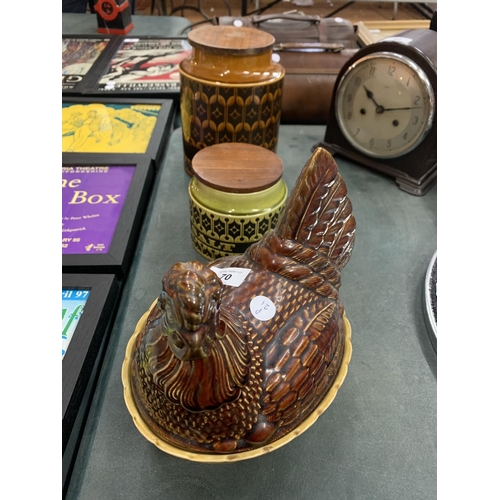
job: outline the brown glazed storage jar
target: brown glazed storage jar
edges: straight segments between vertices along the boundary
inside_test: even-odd
[[[184,154],[184,168],[189,175],[193,175],[191,162],[195,154],[203,148],[220,143],[238,142],[256,145],[276,152],[282,100],[282,88],[285,71],[283,67],[272,60],[272,50],[275,40],[269,33],[253,28],[213,25],[193,29],[188,34],[188,40],[192,48],[192,54],[180,63],[180,104]]]

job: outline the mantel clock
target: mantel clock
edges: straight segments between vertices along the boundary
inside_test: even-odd
[[[437,175],[437,32],[428,28],[407,30],[360,49],[342,68],[334,86],[325,139],[317,145],[324,147],[332,153],[347,157],[365,166],[392,176],[401,189],[415,195],[423,195],[434,185]]]

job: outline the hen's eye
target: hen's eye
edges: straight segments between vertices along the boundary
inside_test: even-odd
[[[167,320],[170,322],[172,322],[173,318],[172,312],[169,306],[167,304],[166,308],[166,312]]]

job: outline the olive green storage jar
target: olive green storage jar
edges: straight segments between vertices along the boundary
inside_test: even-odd
[[[239,143],[226,143],[212,146],[202,149],[194,156],[192,161],[193,175],[189,185],[191,232],[193,246],[204,257],[210,260],[229,255],[241,254],[252,244],[259,241],[265,233],[274,227],[282,210],[288,194],[288,189],[282,178],[283,166],[281,159],[273,152],[258,146]]]
[[[187,35],[193,53],[180,63],[180,106],[184,153],[184,168],[189,175],[193,175],[191,162],[195,154],[203,148],[221,143],[235,142],[258,145],[276,153],[282,101],[282,89],[285,70],[280,64],[274,62],[272,56],[275,39],[269,33],[253,28],[211,25],[192,29]]]

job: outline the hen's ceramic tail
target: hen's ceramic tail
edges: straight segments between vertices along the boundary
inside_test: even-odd
[[[250,246],[246,253],[248,257],[268,270],[300,283],[322,295],[333,297],[337,296],[341,281],[341,271],[350,259],[353,246],[356,223],[352,213],[352,208],[343,179],[338,172],[337,164],[329,152],[322,148],[317,148],[302,170],[276,225],[260,242]]]
[[[325,149],[319,147],[315,151],[302,170],[291,193],[280,218],[275,228],[275,233],[281,238],[305,243],[333,260],[339,272],[346,265],[350,258],[354,242],[354,236],[356,224],[352,211],[352,206],[348,197],[345,183],[338,171],[337,165],[331,154]]]

